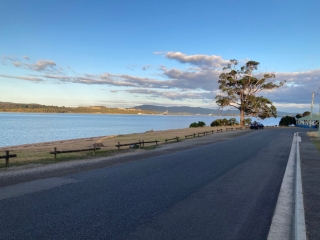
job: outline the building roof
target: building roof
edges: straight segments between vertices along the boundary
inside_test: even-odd
[[[299,121],[311,120],[311,115],[306,116],[301,118],[296,119]],[[320,115],[314,114],[312,116],[312,121],[316,120],[319,121],[320,119]]]

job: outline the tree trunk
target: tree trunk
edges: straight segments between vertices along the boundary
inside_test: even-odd
[[[245,126],[244,120],[245,120],[244,110],[242,109],[240,109],[240,124],[241,126]]]

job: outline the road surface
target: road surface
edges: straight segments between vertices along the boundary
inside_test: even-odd
[[[233,133],[218,133],[225,137],[224,141],[210,143],[210,138],[214,139],[217,135],[207,136],[208,141],[203,145],[199,144],[177,151],[152,153],[151,151],[139,160],[133,156],[130,162],[130,155],[127,162],[88,171],[53,175],[34,180],[0,187],[0,239],[161,239],[266,239],[268,233],[291,147],[292,139],[296,128],[277,128],[273,129],[252,130],[233,138]]]

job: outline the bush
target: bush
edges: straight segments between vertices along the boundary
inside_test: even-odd
[[[228,125],[234,126],[232,125],[237,125],[240,123],[234,118],[230,118],[228,121]]]
[[[279,123],[279,126],[287,126],[292,124],[296,124],[296,120],[295,117],[289,116],[284,116],[286,117],[282,117]]]
[[[199,121],[198,124],[199,127],[203,127],[207,125],[202,121]]]
[[[202,121],[197,122],[199,123],[194,122],[190,124],[189,128],[203,127],[207,125]]]
[[[229,120],[225,118],[223,119],[217,119],[215,120],[210,124],[212,127],[217,126],[224,126],[237,125],[239,124],[237,120],[234,118],[229,119]]]
[[[245,126],[246,125],[251,125],[252,123],[252,119],[251,118],[248,118],[244,119]]]
[[[194,128],[198,127],[198,124],[195,122],[194,122],[190,124],[189,128]]]
[[[222,124],[221,123],[221,119],[216,119],[218,120],[214,120],[211,124],[210,123],[211,127],[217,126],[221,126]]]

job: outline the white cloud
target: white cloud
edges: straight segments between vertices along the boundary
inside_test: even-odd
[[[192,65],[198,66],[205,67],[205,66],[210,67],[217,69],[222,69],[224,65],[225,67],[229,62],[228,60],[224,60],[221,56],[211,55],[212,56],[202,54],[188,55],[184,54],[180,52],[169,52],[165,54],[167,58],[170,59],[176,60],[183,64],[188,63]]]
[[[0,77],[5,78],[9,78],[13,79],[24,80],[34,82],[40,82],[45,81],[41,78],[34,77],[22,76],[16,76],[6,75],[0,74]]]
[[[26,56],[23,56],[24,59],[29,60],[31,59],[29,57],[25,55]]]
[[[25,63],[23,63],[19,61],[12,61],[12,64],[17,67],[31,70],[40,72],[53,73],[62,73],[61,69],[56,68],[56,63],[50,60],[39,60],[39,61],[33,64]]]
[[[35,63],[24,63],[13,57],[3,56],[4,61],[10,61],[14,66],[37,72],[38,75],[20,76],[0,75],[0,77],[37,82],[41,82],[45,80],[57,83],[74,83],[92,85],[101,85],[127,88],[126,92],[133,94],[140,94],[155,98],[160,98],[174,100],[186,100],[191,99],[200,100],[204,102],[214,101],[216,94],[219,93],[218,86],[218,78],[222,71],[222,67],[228,62],[219,56],[198,54],[196,55],[187,55],[180,52],[168,52],[164,55],[169,59],[173,59],[183,64],[187,63],[192,65],[183,69],[173,68],[169,68],[162,66],[158,69],[159,73],[155,76],[147,77],[142,77],[126,74],[114,74],[107,72],[99,75],[94,73],[82,74],[74,75],[70,76],[61,71],[55,62],[50,60],[41,60]],[[303,108],[311,102],[311,93],[317,91],[320,86],[320,69],[313,69],[313,70],[301,72],[281,72],[275,73],[276,76],[275,81],[287,81],[286,85],[276,90],[262,92],[261,95],[265,96],[275,103],[280,107],[288,106],[292,107]],[[141,68],[145,70],[152,67],[151,65],[145,65]],[[110,90],[111,94],[121,90]],[[165,54],[163,53],[154,53],[157,54]]]

